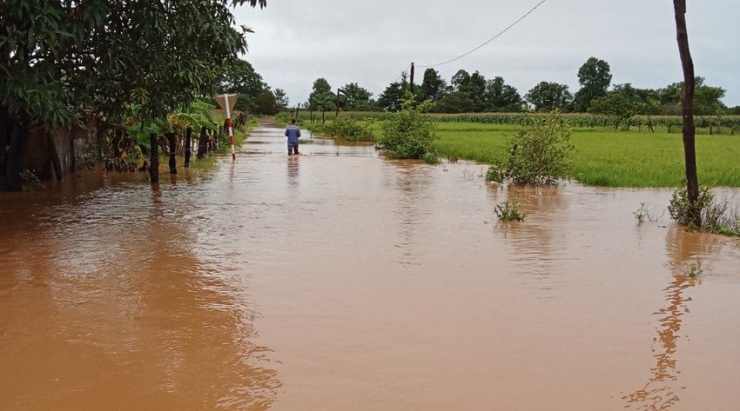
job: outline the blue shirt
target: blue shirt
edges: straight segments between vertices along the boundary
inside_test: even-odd
[[[286,128],[285,132],[285,136],[289,137],[288,138],[288,143],[293,144],[299,143],[298,142],[301,135],[300,130],[296,125],[292,124]]]

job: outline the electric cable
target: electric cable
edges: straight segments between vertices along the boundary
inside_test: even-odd
[[[439,63],[427,65],[417,65],[416,68],[427,68],[444,65],[453,62],[469,55],[480,49],[499,37],[508,31],[519,23],[531,14],[538,8],[548,0],[541,0],[541,1],[520,18],[497,34],[488,40],[477,47],[459,56],[449,60]]]

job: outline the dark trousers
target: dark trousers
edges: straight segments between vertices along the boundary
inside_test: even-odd
[[[288,155],[292,155],[294,154],[298,155],[299,153],[298,148],[299,144],[297,142],[295,143],[288,143]]]

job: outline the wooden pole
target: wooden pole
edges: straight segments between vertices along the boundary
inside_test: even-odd
[[[185,149],[184,154],[185,158],[184,163],[184,167],[188,168],[190,164],[191,152],[192,127],[187,127],[185,137]]]
[[[413,95],[414,91],[414,82],[415,66],[413,62],[411,63],[410,74],[410,91]]]
[[[203,126],[201,128],[198,144],[197,157],[198,161],[199,160],[203,159],[207,151],[208,145],[207,127]]]
[[[159,169],[158,146],[158,139],[156,134],[152,133],[151,132],[150,136],[150,166],[149,170],[151,182],[153,184],[159,183]]]
[[[169,164],[170,174],[177,174],[176,161],[176,151],[177,145],[175,136],[175,132],[169,132],[165,134],[169,144]]]

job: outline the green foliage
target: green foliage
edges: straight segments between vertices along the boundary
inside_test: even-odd
[[[685,186],[674,191],[668,207],[671,218],[679,224],[687,226],[693,229],[700,229],[703,231],[732,236],[740,236],[740,214],[737,207],[732,207],[730,201],[726,198],[718,201],[708,187],[700,187],[698,200],[695,204],[691,204],[688,199],[687,190]],[[694,227],[690,216],[692,211],[698,209],[701,217],[701,227]]]
[[[532,119],[514,135],[508,139],[506,147],[509,154],[506,164],[500,164],[504,176],[511,179],[516,184],[538,185],[551,184],[557,184],[558,180],[567,178],[571,159],[570,155],[574,148],[570,143],[571,129],[565,120],[561,117],[559,112],[555,111],[548,117],[544,119]]]
[[[313,88],[307,103],[307,108],[314,111],[327,111],[332,109],[334,98],[330,85],[326,79],[322,78],[319,78],[314,81]]]
[[[367,111],[375,108],[375,104],[371,100],[372,93],[355,83],[349,83],[342,88],[342,94],[343,98],[340,103],[340,107],[344,110],[348,110]]]
[[[581,67],[578,72],[578,77],[581,88],[575,95],[574,100],[574,110],[578,112],[585,112],[589,110],[592,101],[597,98],[605,96],[611,81],[612,77],[608,63],[591,56]]]
[[[350,117],[340,117],[332,121],[328,122],[323,125],[314,125],[310,127],[312,131],[333,137],[337,137],[352,141],[362,141],[371,142],[375,141],[375,137],[373,133],[373,121],[359,121]]]
[[[223,74],[221,75],[220,94],[240,94],[233,109],[255,113],[258,105],[258,99],[264,86],[263,79],[261,75],[256,72],[250,63],[242,59],[238,59],[224,64]]]
[[[392,158],[405,159],[425,159],[429,153],[434,154],[434,142],[436,138],[434,130],[434,124],[429,117],[424,117],[422,113],[430,109],[433,103],[426,101],[416,106],[410,93],[407,93],[400,112],[382,125],[382,134],[377,142],[380,147],[384,149],[387,155]]]
[[[402,109],[402,104],[405,93],[405,87],[403,83],[394,82],[389,85],[379,97],[377,103],[380,108],[392,112],[396,112]]]
[[[703,273],[702,262],[702,261],[697,259],[697,260],[689,264],[687,264],[686,269],[686,275],[689,277],[693,278],[697,277]]]
[[[504,179],[504,176],[502,172],[495,166],[490,166],[487,171],[485,176],[485,180],[488,182],[492,182],[503,183]]]
[[[638,103],[623,93],[617,92],[608,92],[605,96],[596,98],[590,102],[590,106],[589,111],[596,114],[602,114],[613,117],[615,120],[615,130],[621,122],[625,121],[629,125],[629,119],[637,113]]]
[[[568,86],[552,82],[545,82],[543,81],[530,90],[525,96],[525,99],[534,106],[536,112],[550,112],[557,109],[558,110],[565,111],[571,103],[573,99],[572,95],[568,90]]]
[[[684,186],[676,190],[672,193],[672,197],[669,203],[668,210],[671,218],[679,224],[689,226],[694,226],[691,217],[694,210],[699,210],[700,214],[705,209],[710,206],[713,201],[714,197],[707,187],[701,187],[699,191],[699,196],[696,203],[691,203],[688,199],[688,193],[685,183]],[[692,227],[699,230],[702,227]]]
[[[0,84],[0,102],[12,117],[26,113],[52,127],[70,123],[90,111],[103,113],[118,122],[126,113],[125,108],[136,90],[145,90],[149,98],[138,100],[141,115],[151,120],[162,119],[179,106],[186,105],[198,95],[210,95],[217,87],[221,64],[236,59],[238,54],[246,51],[245,26],[238,30],[233,28],[232,6],[245,3],[264,6],[265,0],[173,0],[150,4],[145,7],[137,3],[102,0],[75,1],[47,0],[8,0],[0,4],[0,16],[3,29],[0,33],[0,64],[3,80]]]
[[[219,126],[213,113],[214,107],[209,101],[198,100],[193,102],[186,108],[180,110],[170,115],[168,119],[170,129],[176,132],[183,132],[188,126],[198,130],[202,127],[213,130],[217,130]]]
[[[494,210],[499,220],[504,221],[523,221],[526,215],[519,210],[519,206],[516,202],[504,201],[506,202],[496,205],[495,210]]]
[[[426,152],[423,157],[423,161],[427,164],[437,164],[439,163],[439,159],[436,153],[434,152]]]
[[[446,82],[440,76],[438,71],[432,68],[427,68],[424,73],[422,83],[420,86],[422,100],[429,100],[436,101],[440,99],[444,93],[446,86]]]

